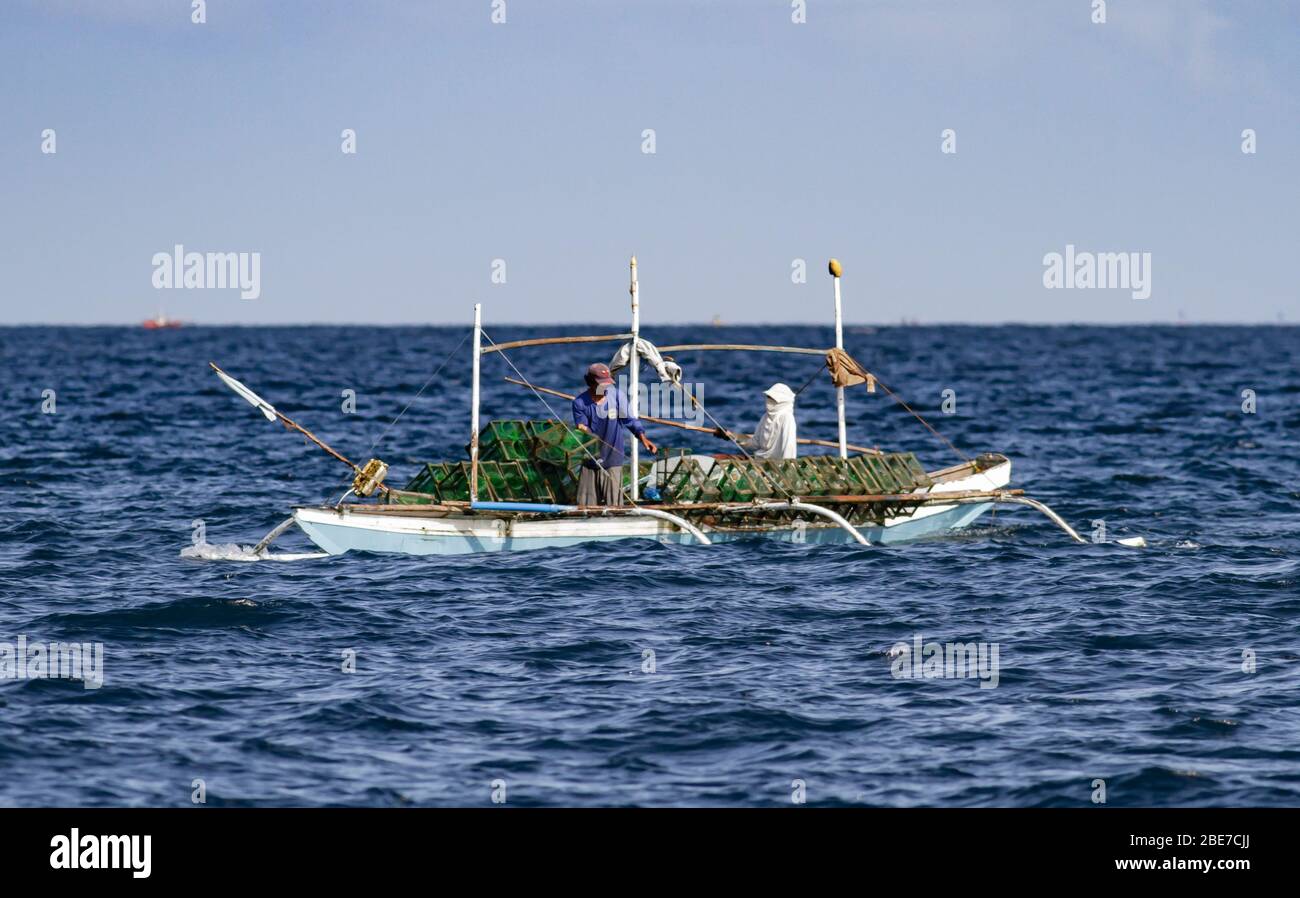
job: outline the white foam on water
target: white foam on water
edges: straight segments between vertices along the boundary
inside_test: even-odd
[[[241,546],[237,544],[211,544],[205,543],[188,546],[181,550],[180,557],[209,561],[226,561],[247,562],[270,561],[294,561],[323,558],[328,557],[328,553],[274,553],[254,554],[252,546]]]

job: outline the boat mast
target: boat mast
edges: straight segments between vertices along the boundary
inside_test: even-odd
[[[631,412],[632,416],[639,417],[638,389],[639,385],[639,295],[637,275],[637,262],[634,254],[630,262],[631,281],[630,285],[631,307],[631,350],[629,359],[630,373],[629,383],[631,395],[629,399],[632,407]],[[639,444],[635,437],[632,441],[630,498],[634,503],[639,497]]]
[[[472,400],[470,454],[471,465],[470,488],[470,503],[477,502],[477,493],[479,442],[480,369],[481,347],[481,304],[475,303],[474,310],[472,380]]]
[[[843,335],[840,278],[842,271],[842,267],[837,259],[832,258],[828,264],[829,271],[833,278],[834,288],[836,349],[843,351]],[[845,387],[837,387],[838,438],[840,458],[847,458],[845,407]]]

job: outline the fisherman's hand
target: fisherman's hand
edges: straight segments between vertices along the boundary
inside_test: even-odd
[[[641,442],[648,452],[652,454],[657,454],[657,447],[649,438],[643,435],[640,439]]]
[[[713,434],[716,438],[724,440],[730,440],[731,438],[730,434],[725,429],[718,425],[713,432]]]

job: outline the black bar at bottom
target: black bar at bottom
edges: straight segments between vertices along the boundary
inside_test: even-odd
[[[552,810],[501,807],[484,809],[13,809],[0,811],[0,870],[13,882],[36,876],[49,882],[203,884],[283,883],[333,885],[382,877],[429,877],[446,884],[447,873],[483,874],[493,881],[566,882],[612,887],[631,878],[651,887],[689,881],[719,884],[847,874],[865,886],[885,881],[941,882],[956,870],[981,871],[1005,884],[1068,884],[1099,879],[1183,882],[1195,875],[1223,884],[1254,872],[1287,873],[1295,868],[1295,853],[1286,849],[1300,813],[1291,809],[838,809],[790,808],[769,810],[666,809]]]

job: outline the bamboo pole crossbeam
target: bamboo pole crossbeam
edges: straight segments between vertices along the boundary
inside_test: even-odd
[[[659,346],[660,353],[692,351],[751,351],[778,352],[822,356],[826,355],[827,350],[821,349],[768,345],[744,344],[679,344],[681,345]]]
[[[526,339],[494,344],[484,348],[480,351],[485,354],[518,348],[534,346],[622,341],[633,338],[629,332],[620,334],[560,337]]]

